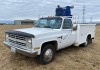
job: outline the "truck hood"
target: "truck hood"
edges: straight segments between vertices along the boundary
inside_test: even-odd
[[[56,30],[55,29],[45,28],[26,28],[24,29],[17,29],[14,31],[18,31],[26,33],[31,34],[36,36],[37,35],[48,33],[55,32]]]

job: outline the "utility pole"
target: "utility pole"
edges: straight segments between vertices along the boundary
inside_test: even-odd
[[[78,19],[77,23],[79,23],[79,13],[78,15]]]
[[[76,22],[76,13],[75,15],[75,24]]]
[[[90,23],[92,23],[92,18],[93,20],[92,16],[90,19]]]
[[[40,18],[40,14],[39,13],[38,18]]]
[[[86,12],[85,8],[86,8],[84,4],[83,9],[83,23],[85,23],[85,10]]]

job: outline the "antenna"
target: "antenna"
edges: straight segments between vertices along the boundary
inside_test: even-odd
[[[83,9],[83,23],[85,23],[85,10],[86,12],[85,8],[86,8],[84,4]]]

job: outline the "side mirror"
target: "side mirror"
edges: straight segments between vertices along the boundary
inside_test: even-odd
[[[77,25],[75,24],[73,24],[73,29],[72,27],[73,31],[75,31],[77,30]]]

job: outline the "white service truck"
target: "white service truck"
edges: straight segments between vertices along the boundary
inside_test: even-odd
[[[59,17],[45,17],[41,18],[37,21],[35,26],[31,28],[17,29],[13,30],[9,30],[5,32],[5,39],[4,43],[7,47],[11,49],[11,51],[15,53],[19,53],[27,56],[34,57],[39,57],[40,62],[43,64],[47,64],[53,61],[54,60],[55,52],[58,50],[72,45],[77,46],[87,47],[88,44],[92,43],[92,39],[94,39],[95,35],[95,24],[75,24],[73,23],[71,18],[58,16]]]

